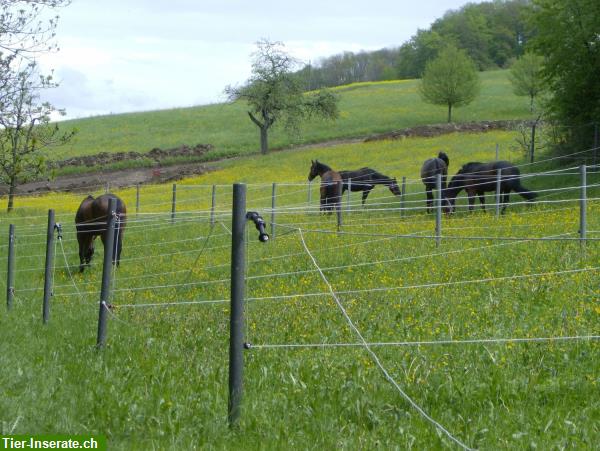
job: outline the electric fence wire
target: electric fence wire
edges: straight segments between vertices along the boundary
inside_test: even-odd
[[[318,269],[322,279],[328,287],[329,292],[350,326],[357,336],[365,349],[382,372],[387,380],[395,387],[404,399],[428,421],[435,426],[438,430],[442,432],[451,440],[465,450],[470,450],[472,449],[453,435],[442,425],[434,419],[427,413],[406,393],[389,373],[383,365],[375,352],[371,348],[344,308],[332,286],[321,270],[317,262],[307,246],[303,236],[302,229],[298,229],[301,240],[307,254],[313,262],[314,266]]]

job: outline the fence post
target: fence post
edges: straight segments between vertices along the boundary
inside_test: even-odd
[[[584,244],[586,240],[586,225],[587,203],[587,170],[586,165],[580,165],[581,183],[580,206],[580,226],[579,230],[581,243]]]
[[[15,225],[10,223],[9,228],[8,258],[7,273],[7,310],[11,310],[14,297],[15,288],[14,287],[15,265],[14,247],[15,237]]]
[[[210,224],[211,228],[214,227],[215,221],[215,213],[216,193],[216,185],[212,185],[211,200]]]
[[[436,189],[437,193],[436,198],[436,223],[435,227],[436,241],[436,247],[439,247],[441,242],[441,229],[442,207],[442,174],[438,173],[436,177]]]
[[[405,208],[405,204],[406,184],[406,177],[404,176],[403,175],[402,180],[401,196],[400,207],[401,209],[400,214],[401,216],[405,215],[404,208]]]
[[[110,183],[111,182],[107,181],[105,183],[105,193],[109,193],[110,191]]]
[[[241,412],[241,404],[243,392],[243,375],[244,323],[243,304],[244,300],[245,250],[246,200],[246,185],[237,183],[233,187],[232,230],[231,277],[230,338],[229,363],[229,386],[228,419],[230,427],[235,426],[239,419]]]
[[[350,178],[348,178],[347,183],[347,205],[346,207],[347,213],[350,213],[351,209],[351,195],[350,197],[351,191],[352,183]]]
[[[44,284],[43,305],[43,324],[48,324],[50,313],[50,297],[54,294],[52,293],[53,275],[54,251],[54,238],[55,216],[55,211],[51,208],[48,213],[47,239]]]
[[[336,210],[337,222],[337,227],[338,231],[341,229],[342,225],[342,211],[341,207],[342,197],[343,182],[340,180],[341,181],[337,181],[337,188],[338,188],[337,192],[338,194],[335,205]]]
[[[501,192],[501,185],[502,169],[497,169],[496,180],[496,217],[500,217]]]
[[[103,271],[100,299],[98,325],[97,344],[98,349],[104,347],[106,340],[108,305],[110,294],[110,289],[114,249],[116,213],[116,207],[117,205],[115,197],[109,200],[109,208],[107,220],[104,250]]]
[[[271,216],[271,234],[270,238],[274,240],[275,238],[275,233],[276,225],[275,227],[276,217],[275,209],[276,207],[276,183],[272,183],[272,195]]]
[[[136,185],[136,217],[139,213],[140,209],[140,185],[138,182]]]
[[[599,131],[598,122],[594,123],[594,143],[593,160],[593,164],[596,165],[597,163],[597,159],[599,148],[598,150],[599,142]]]
[[[172,189],[172,202],[171,217],[171,221],[174,222],[176,213],[176,189],[177,185],[175,184],[173,184]]]

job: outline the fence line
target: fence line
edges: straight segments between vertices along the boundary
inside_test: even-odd
[[[368,342],[369,346],[377,347],[390,346],[398,347],[407,346],[449,345],[486,344],[527,343],[536,343],[570,341],[591,341],[600,339],[600,335],[586,335],[582,336],[569,336],[547,337],[500,338],[478,339],[452,340],[403,341],[399,342]],[[273,344],[252,344],[252,349],[287,349],[310,348],[329,348],[362,347],[363,343],[353,343],[295,343]]]

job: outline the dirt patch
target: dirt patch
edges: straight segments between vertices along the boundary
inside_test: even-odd
[[[496,130],[507,130],[514,129],[524,121],[482,121],[480,122],[456,123],[429,125],[418,126],[404,129],[370,136],[363,140],[366,142],[381,140],[400,139],[410,137],[434,137],[457,132],[469,132],[478,133]]]
[[[169,166],[150,168],[138,168],[121,170],[101,171],[79,175],[60,176],[53,180],[32,182],[20,185],[17,189],[17,194],[57,191],[70,192],[68,191],[88,193],[108,186],[109,189],[129,187],[137,184],[158,183],[164,183],[178,180],[183,178],[203,174],[213,169],[209,165],[197,163],[188,163]],[[3,185],[0,189],[1,194],[7,194],[7,187]]]
[[[209,144],[198,144],[193,147],[183,146],[176,148],[164,150],[159,148],[155,148],[148,152],[142,153],[132,151],[128,152],[120,152],[114,153],[102,152],[98,154],[71,158],[57,161],[53,161],[49,163],[49,169],[69,167],[81,167],[79,166],[92,167],[103,166],[124,161],[147,160],[153,160],[158,163],[166,158],[177,157],[200,157],[214,148]]]

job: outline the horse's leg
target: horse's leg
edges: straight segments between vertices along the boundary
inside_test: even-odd
[[[430,187],[426,187],[426,195],[427,199],[426,204],[427,205],[426,209],[427,213],[431,213],[433,205],[433,197],[432,188]]]
[[[481,208],[485,211],[485,196],[483,191],[481,192],[479,192],[478,195],[480,203]]]
[[[371,191],[374,187],[374,185],[367,185],[363,191],[362,196],[362,206],[364,206],[367,198]]]
[[[509,203],[510,193],[510,188],[509,190],[504,192],[502,196],[502,207],[501,214],[504,214],[507,207]]]
[[[79,248],[80,268],[79,266],[80,272],[84,272],[85,266],[86,250],[88,246],[86,246],[87,238],[83,233],[77,233],[77,237]]]
[[[468,197],[468,201],[469,207],[468,206],[469,211],[473,211],[474,209],[475,198],[474,193],[470,192],[467,193]]]

